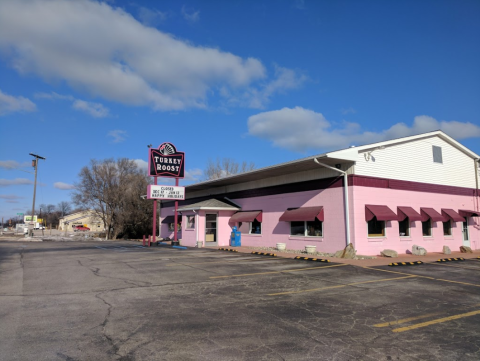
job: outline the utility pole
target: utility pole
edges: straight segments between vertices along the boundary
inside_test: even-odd
[[[32,153],[28,154],[36,158],[34,159],[36,160],[32,160],[32,165],[34,166],[35,170],[35,175],[34,188],[33,199],[31,216],[31,220],[32,228],[30,231],[30,236],[33,236],[33,229],[35,225],[34,220],[34,211],[35,205],[36,191],[37,177],[38,163],[38,159],[41,159],[46,160],[46,158],[40,156]]]

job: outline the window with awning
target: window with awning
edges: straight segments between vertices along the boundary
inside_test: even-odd
[[[459,215],[463,217],[480,217],[480,211],[464,210],[459,210]]]
[[[455,211],[452,209],[441,209],[442,214],[445,218],[444,221],[446,220],[450,220],[450,219],[455,222],[464,222],[465,220],[465,218],[461,216]]]
[[[398,218],[396,214],[387,206],[383,205],[365,205],[365,217],[367,222],[371,220],[372,220],[375,216],[378,221],[386,221],[397,220]]]
[[[255,220],[259,221],[257,222],[262,222],[262,211],[240,211],[242,212],[238,212],[233,215],[232,216],[229,221],[230,223],[243,222],[252,222]]]
[[[441,221],[443,222],[445,219],[445,217],[443,216],[433,208],[421,208],[421,214],[422,218],[421,221],[424,222],[430,219],[430,220],[434,222]]]
[[[168,230],[171,232],[173,232],[175,228],[174,223],[175,225],[175,222],[174,215],[171,215],[166,217],[160,222],[163,224],[167,224],[168,226]],[[177,219],[178,224],[177,225],[177,232],[181,230],[182,216],[181,214],[178,214]]]
[[[323,206],[317,206],[315,207],[303,207],[295,209],[289,209],[283,213],[279,220],[282,221],[290,222],[290,235],[294,236],[315,237],[323,237],[323,232],[324,210]]]
[[[314,221],[316,219],[322,222],[324,221],[324,210],[323,206],[317,206],[315,207],[303,207],[294,209],[286,210],[282,215],[279,220],[282,221],[292,222],[293,221]]]
[[[236,213],[230,218],[229,223],[238,223],[239,225],[238,230],[243,234],[262,234],[262,221],[263,215],[262,211],[241,211]]]
[[[175,219],[174,220],[174,215],[171,215],[164,218],[161,223],[163,224],[167,224],[174,223]],[[178,224],[182,222],[182,215],[179,214],[177,217]]]
[[[401,221],[405,220],[408,217],[410,221],[420,221],[423,219],[422,218],[421,214],[416,211],[411,207],[405,206],[398,206],[397,208],[398,220]]]

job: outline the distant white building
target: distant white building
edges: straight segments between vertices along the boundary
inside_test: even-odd
[[[73,230],[77,226],[84,226],[90,228],[91,231],[103,231],[105,228],[103,221],[91,210],[86,210],[73,213],[60,218],[59,221],[59,230],[65,230],[65,226],[69,230]]]

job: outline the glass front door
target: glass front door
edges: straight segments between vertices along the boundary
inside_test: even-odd
[[[205,244],[206,246],[211,245],[216,245],[217,239],[217,214],[206,214],[206,218],[205,237]]]
[[[467,217],[465,222],[464,220],[462,227],[463,239],[463,246],[471,247],[470,246],[469,236],[468,229],[468,219]]]

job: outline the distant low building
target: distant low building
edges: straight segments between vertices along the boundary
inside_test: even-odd
[[[65,230],[65,226],[67,230],[73,230],[77,226],[82,226],[90,228],[91,231],[103,231],[105,228],[103,221],[91,210],[86,210],[73,213],[60,218],[59,221],[59,230]]]

